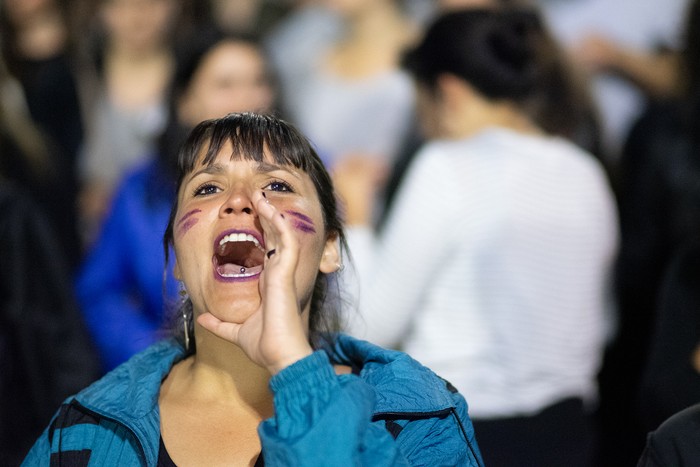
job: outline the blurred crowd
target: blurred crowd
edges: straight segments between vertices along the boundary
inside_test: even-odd
[[[297,125],[312,142],[334,177],[350,233],[347,331],[408,352],[452,382],[466,396],[487,465],[522,465],[490,453],[528,432],[544,446],[557,446],[552,427],[573,427],[582,453],[579,465],[635,465],[648,435],[671,415],[700,402],[700,55],[700,0],[44,0],[0,1],[0,465],[17,464],[62,400],[164,336],[180,293],[161,242],[173,196],[178,148],[192,127],[203,120],[241,111],[272,112]],[[509,21],[489,23],[488,15],[463,17],[464,24],[436,32],[430,49],[411,51],[438,17],[468,10],[502,12]]]

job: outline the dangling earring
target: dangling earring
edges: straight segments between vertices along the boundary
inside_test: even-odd
[[[187,292],[182,282],[180,282],[180,286],[179,293],[181,302],[180,307],[182,314],[184,333],[184,339],[185,349],[189,350],[190,337],[189,336],[189,320],[187,314],[187,308],[188,308],[186,303],[188,298]]]

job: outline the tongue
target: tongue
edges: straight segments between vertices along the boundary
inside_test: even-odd
[[[241,274],[241,270],[243,267],[245,273],[245,269],[243,266],[230,263],[226,263],[218,266],[217,270],[220,274],[225,275]]]

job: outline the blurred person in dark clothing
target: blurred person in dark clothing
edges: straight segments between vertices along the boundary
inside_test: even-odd
[[[643,388],[642,400],[637,398],[645,369],[661,358],[673,360],[667,352],[665,358],[657,355],[650,360],[650,349],[663,343],[652,344],[653,328],[668,319],[667,313],[677,314],[698,311],[691,309],[684,311],[677,308],[683,292],[679,280],[688,280],[685,273],[662,295],[662,286],[674,257],[681,251],[697,241],[700,218],[700,52],[700,2],[694,0],[689,7],[678,65],[677,96],[650,102],[641,118],[634,125],[625,145],[618,176],[621,223],[621,246],[615,278],[619,313],[619,333],[609,352],[601,375],[602,395],[602,427],[616,438],[603,452],[610,456],[608,465],[630,464],[642,449],[646,432],[665,417],[659,414],[649,426],[642,421],[649,416],[650,396],[659,389]],[[673,351],[669,346],[664,352]]]
[[[71,58],[72,49],[68,23],[69,2],[65,0],[43,0],[28,2],[20,0],[8,0],[0,3],[0,47],[3,63],[1,73],[3,99],[12,100],[13,113],[17,113],[17,104],[27,107],[23,110],[42,134],[38,139],[47,147],[44,174],[61,181],[47,189],[31,186],[31,190],[51,217],[57,237],[71,269],[77,264],[81,254],[77,225],[76,200],[78,189],[76,160],[83,135],[81,114],[74,65]],[[9,161],[6,157],[3,162],[7,174]]]
[[[56,161],[48,158],[48,146],[26,112],[22,112],[21,92],[16,91],[17,83],[8,78],[0,61],[0,197],[0,256],[2,263],[0,270],[0,465],[17,465],[49,420],[57,404],[70,394],[92,382],[98,375],[97,359],[72,293],[70,269],[67,262],[64,245],[56,238],[54,219],[67,213],[51,208],[52,187],[65,183],[51,169]]]

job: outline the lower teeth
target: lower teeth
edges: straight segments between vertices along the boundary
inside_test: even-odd
[[[248,277],[253,276],[259,274],[262,270],[262,265],[257,266],[247,267],[239,265],[235,265],[235,267],[231,265],[221,265],[216,267],[217,273],[224,277],[228,278],[239,277]]]
[[[247,273],[249,274],[244,273],[240,273],[238,274],[221,274],[222,277],[230,278],[233,277],[249,277],[254,275],[254,273]]]

